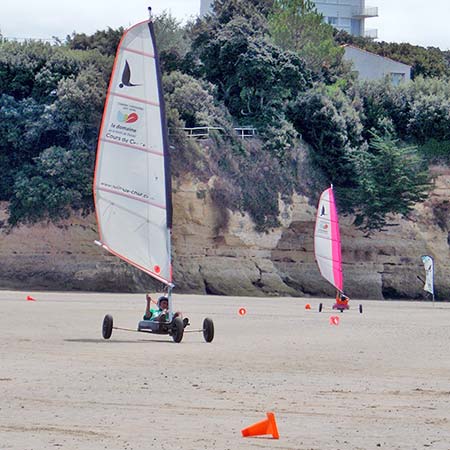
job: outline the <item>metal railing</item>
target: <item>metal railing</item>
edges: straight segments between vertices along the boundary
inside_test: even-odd
[[[359,18],[365,18],[378,17],[378,7],[367,7],[361,9],[354,14],[354,17]]]
[[[222,132],[224,128],[214,127],[194,127],[190,128],[182,128],[182,130],[186,133],[188,137],[193,138],[204,138],[209,137],[210,133],[210,131],[217,131]]]
[[[218,127],[194,127],[190,128],[181,128],[186,133],[189,138],[202,139],[210,137],[210,133],[214,131],[223,132],[225,129]],[[234,129],[237,135],[242,139],[248,138],[252,138],[256,137],[257,133],[256,128],[250,127],[236,127]]]
[[[252,138],[256,137],[257,133],[257,132],[256,128],[250,127],[239,127],[234,129],[240,138]]]
[[[366,29],[364,33],[364,36],[371,39],[377,39],[378,37],[378,30],[376,29]]]

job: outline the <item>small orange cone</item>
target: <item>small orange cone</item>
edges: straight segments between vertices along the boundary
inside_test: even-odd
[[[337,325],[335,326],[339,325],[340,318],[337,316],[330,316],[330,325]]]
[[[29,295],[26,297],[27,302],[28,301],[36,301],[36,299]]]
[[[270,412],[266,412],[267,419],[261,421],[241,430],[242,436],[245,437],[263,435],[271,434],[274,439],[279,439],[279,435],[274,413]]]
[[[311,309],[311,305],[310,304],[306,304],[305,307],[306,310],[310,310]]]

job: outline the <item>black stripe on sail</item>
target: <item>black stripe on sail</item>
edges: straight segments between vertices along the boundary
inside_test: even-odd
[[[164,162],[166,193],[166,204],[167,226],[170,230],[172,227],[172,218],[173,214],[172,201],[172,184],[171,175],[170,152],[168,138],[168,132],[166,119],[164,95],[162,84],[162,75],[158,50],[157,51],[153,22],[150,20],[148,24],[150,33],[153,43],[157,76],[159,100],[163,142]]]

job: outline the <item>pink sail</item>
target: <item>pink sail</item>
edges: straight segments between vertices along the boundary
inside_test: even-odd
[[[343,293],[343,279],[341,249],[341,243],[337,211],[332,186],[322,193],[319,201],[314,236],[314,244],[315,256],[321,275],[337,289]]]

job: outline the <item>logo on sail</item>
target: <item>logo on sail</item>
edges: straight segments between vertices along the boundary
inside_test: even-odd
[[[323,204],[321,211],[320,216],[325,216],[326,214],[325,206]]]
[[[321,234],[327,234],[330,232],[329,227],[329,223],[325,221],[321,220],[318,223],[317,232]]]
[[[117,115],[118,121],[122,123],[133,123],[138,121],[139,117],[136,113],[126,114],[119,111]]]
[[[122,77],[121,82],[119,85],[120,88],[123,88],[124,86],[129,87],[133,87],[140,86],[139,84],[135,84],[131,82],[131,70],[127,60],[125,62],[125,66],[122,73]]]

